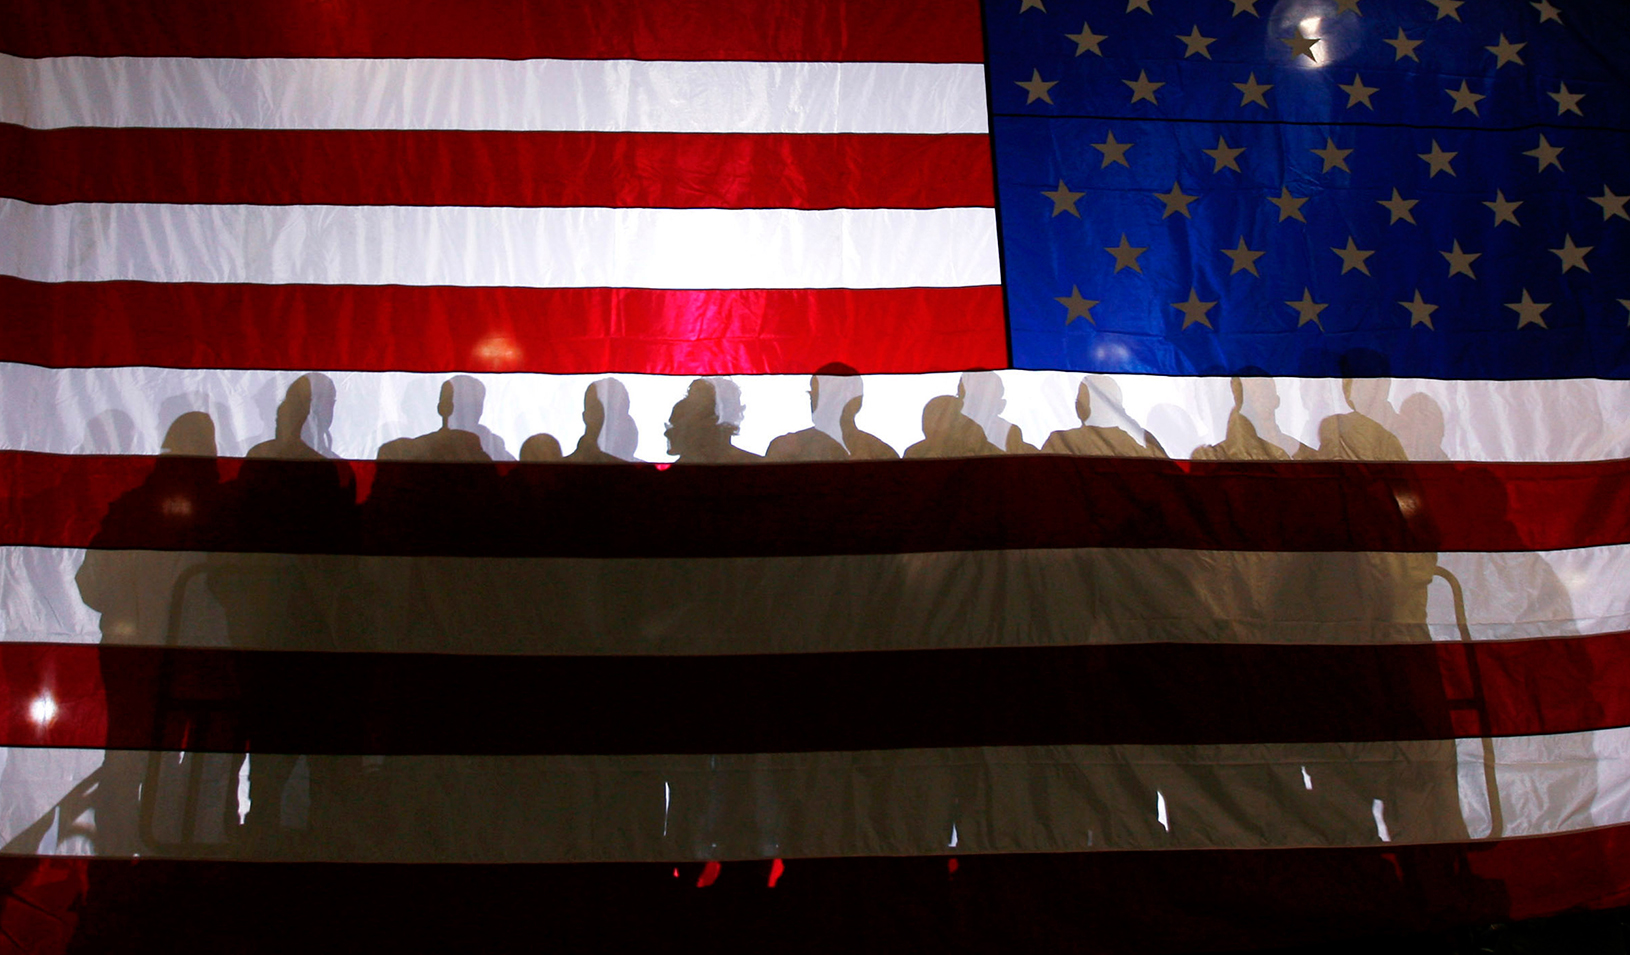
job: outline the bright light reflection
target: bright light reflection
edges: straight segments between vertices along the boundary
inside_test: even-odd
[[[1157,790],[1157,820],[1161,826],[1169,832],[1170,828],[1167,812],[1166,802],[1164,798],[1163,793]]]
[[[1322,17],[1314,16],[1302,19],[1299,24],[1300,32],[1303,37],[1310,38],[1318,37],[1321,41],[1313,45],[1311,52],[1313,59],[1314,68],[1322,67],[1328,64],[1331,59],[1328,49],[1329,44],[1327,39],[1319,36],[1322,25]],[[1298,60],[1304,59],[1298,56]]]
[[[42,728],[50,724],[55,718],[58,712],[58,707],[51,695],[47,692],[35,698],[31,703],[29,709],[29,717],[32,722]]]

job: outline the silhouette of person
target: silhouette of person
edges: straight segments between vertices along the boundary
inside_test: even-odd
[[[1326,417],[1319,425],[1319,445],[1317,449],[1305,448],[1297,453],[1296,459],[1307,460],[1406,461],[1408,457],[1399,438],[1377,418],[1385,417],[1391,422],[1397,418],[1387,401],[1391,381],[1386,378],[1362,378],[1344,377],[1342,381],[1343,395],[1351,411]]]
[[[1425,643],[1432,641],[1426,618],[1429,588],[1437,569],[1438,554],[1431,552],[1354,553],[1328,554],[1322,575],[1310,572],[1306,565],[1288,555],[1278,564],[1279,589],[1286,605],[1311,599],[1323,603],[1325,619],[1370,622],[1388,642]],[[1367,778],[1363,765],[1349,768],[1352,783],[1346,799],[1330,805],[1357,833],[1373,825],[1364,818],[1366,808],[1373,808],[1377,820],[1384,820],[1393,838],[1405,841],[1457,841],[1469,838],[1459,799],[1458,757],[1452,738],[1415,743],[1411,774]],[[1391,382],[1385,375],[1384,355],[1356,350],[1339,362],[1344,373],[1375,373],[1377,377],[1345,377],[1341,386],[1350,411],[1327,416],[1319,425],[1319,446],[1296,453],[1296,460],[1394,462],[1408,460],[1400,440],[1377,417],[1397,420],[1386,400]],[[1355,499],[1350,506],[1365,508],[1348,519],[1383,524],[1391,522],[1411,528],[1418,538],[1432,539],[1431,516],[1423,512],[1419,490],[1408,476],[1389,477],[1370,500]],[[1448,701],[1440,684],[1425,695],[1414,696],[1423,714],[1447,728],[1450,724]]]
[[[1007,453],[1036,453],[1038,449],[1024,441],[1020,428],[999,416],[1006,406],[1003,383],[999,375],[991,371],[969,371],[962,374],[959,382],[957,396],[963,400],[963,413],[980,426],[991,444]]]
[[[1135,426],[1122,407],[1120,388],[1112,379],[1102,376],[1087,376],[1079,385],[1075,411],[1082,424],[1078,428],[1056,431],[1049,435],[1041,448],[1042,452],[1089,456],[1143,457],[1166,457],[1151,435],[1146,435],[1147,445],[1138,441],[1124,425]],[[1101,419],[1117,422],[1112,425],[1088,425],[1096,412]],[[1098,391],[1100,405],[1096,410],[1093,403],[1093,391]]]
[[[302,434],[312,409],[312,385],[310,376],[302,376],[290,385],[276,412],[274,438],[252,446],[245,456],[250,459],[323,460],[323,456],[308,444]]]
[[[638,429],[629,412],[630,400],[626,387],[617,379],[608,377],[595,381],[585,390],[583,417],[585,432],[574,449],[564,460],[571,463],[604,464],[621,463],[634,460],[634,452],[638,442]]]
[[[310,391],[309,413],[301,432],[302,441],[325,458],[336,458],[332,443],[331,427],[334,417],[338,390],[331,378],[321,373],[313,372],[302,376]]]
[[[351,560],[308,557],[312,552],[353,553],[357,524],[355,476],[348,462],[328,459],[305,441],[313,405],[315,375],[296,378],[277,409],[274,437],[251,447],[236,479],[224,485],[224,518],[246,544],[209,557],[208,588],[225,610],[231,644],[244,649],[337,650],[334,630],[341,620],[350,625],[364,616],[353,603],[363,591]],[[280,808],[299,759],[297,755],[263,752],[250,758],[250,806],[241,835],[265,846],[288,839]],[[329,780],[320,775],[295,781],[318,798]],[[310,433],[326,433],[327,420]]]
[[[127,413],[113,408],[98,415],[87,422],[86,433],[77,453],[92,454],[136,454],[138,436],[135,423]]]
[[[1278,430],[1274,415],[1280,401],[1272,379],[1267,377],[1252,377],[1246,378],[1236,375],[1231,380],[1234,405],[1229,415],[1224,440],[1216,444],[1196,448],[1189,457],[1194,460],[1236,460],[1283,461],[1292,459],[1292,453],[1277,442],[1264,437],[1256,422],[1264,422],[1263,429],[1287,442],[1294,441]],[[1293,444],[1300,452],[1304,447],[1299,441]]]
[[[177,589],[194,598],[203,588],[186,588],[203,567],[206,550],[216,535],[215,520],[219,511],[220,489],[214,422],[205,412],[183,412],[170,425],[161,443],[162,452],[144,482],[113,501],[74,578],[84,604],[101,613],[102,644],[162,646],[173,643],[184,633],[193,639],[217,637],[218,619],[198,600],[183,600],[180,612],[172,622],[171,603]],[[98,852],[115,853],[143,851],[138,840],[142,783],[149,766],[146,752],[112,749],[105,755],[94,796]],[[103,685],[111,712],[122,711],[116,695],[133,690],[126,674],[112,670],[114,659],[103,657]],[[151,687],[136,688],[151,695]]]
[[[472,414],[459,408],[458,398],[476,394],[466,383],[473,383],[479,390],[479,401],[484,401],[484,386],[469,376],[459,376],[442,383],[437,411],[443,423],[438,430],[418,437],[394,439],[381,446],[377,458],[382,461],[491,462],[494,458],[484,449],[482,435],[458,426],[453,422],[469,423],[478,418],[481,411],[479,402]]]
[[[523,463],[539,463],[558,462],[563,460],[561,446],[555,437],[546,433],[539,433],[526,438],[520,449],[519,460]]]
[[[1443,409],[1434,399],[1424,393],[1415,393],[1402,402],[1397,419],[1396,433],[1409,459],[1419,461],[1442,461],[1449,459],[1442,446],[1445,435],[1445,423]]]
[[[738,432],[743,413],[739,388],[727,378],[699,378],[692,382],[685,396],[673,406],[665,433],[669,453],[677,455],[677,463],[749,463],[763,460],[760,456],[734,446],[730,441]]]
[[[818,372],[810,380],[809,394],[812,423],[811,427],[775,438],[766,449],[765,459],[772,461],[844,461],[851,457],[843,437],[841,418],[848,405],[861,397],[861,382],[858,376],[840,376]]]
[[[855,420],[863,405],[863,380],[855,369],[843,363],[833,362],[819,368],[810,379],[811,428],[776,438],[766,451],[766,460],[897,460],[900,454],[879,438],[860,429]]]
[[[980,425],[963,413],[964,403],[962,397],[943,395],[930,399],[924,408],[922,418],[924,439],[908,447],[903,456],[907,459],[987,456],[1002,453],[1002,449],[990,443]]]

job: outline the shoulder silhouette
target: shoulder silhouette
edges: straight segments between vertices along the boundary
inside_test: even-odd
[[[382,461],[490,462],[493,458],[483,449],[481,437],[476,433],[453,426],[454,418],[468,419],[469,411],[461,413],[458,405],[459,379],[450,379],[442,384],[437,411],[443,423],[438,430],[413,438],[396,439],[381,446],[378,457]],[[475,382],[465,376],[458,376],[466,381]],[[479,405],[473,413],[479,417]],[[484,387],[480,394],[484,400]]]
[[[1230,380],[1234,403],[1228,419],[1224,440],[1216,444],[1196,448],[1190,456],[1195,460],[1239,460],[1276,461],[1291,460],[1292,452],[1262,434],[1264,430],[1286,442],[1294,442],[1294,447],[1299,450],[1304,446],[1279,432],[1274,414],[1280,402],[1273,380],[1267,377],[1244,378],[1235,376]]]
[[[984,430],[974,421],[963,413],[963,398],[951,395],[944,395],[931,398],[924,408],[922,418],[924,439],[908,447],[902,457],[908,459],[988,456],[1002,453],[1002,449],[990,443]]]
[[[1167,457],[1152,435],[1146,435],[1147,443],[1140,443],[1122,424],[1133,424],[1121,406],[1119,389],[1112,379],[1088,377],[1079,384],[1075,412],[1082,423],[1080,427],[1052,432],[1042,446],[1042,452],[1087,456],[1142,457]],[[1102,417],[1118,421],[1116,425],[1088,425],[1094,415],[1093,393],[1095,385],[1105,406],[1097,410]]]
[[[963,400],[963,414],[975,422],[984,432],[987,440],[992,446],[1007,453],[1036,453],[1038,449],[1024,440],[1021,430],[1000,415],[1006,408],[1005,389],[1001,377],[993,371],[970,371],[963,373],[959,381],[957,396]]]

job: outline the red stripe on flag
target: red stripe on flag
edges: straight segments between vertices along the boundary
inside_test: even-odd
[[[678,557],[938,552],[1019,548],[1110,547],[1288,551],[1520,551],[1630,544],[1630,461],[1554,464],[1174,462],[1051,455],[833,464],[709,466],[478,465],[358,462],[338,465],[372,494],[356,522],[346,514],[324,516],[313,499],[283,515],[264,499],[224,500],[215,480],[248,468],[241,459],[74,455],[0,451],[0,544],[106,548],[489,556]],[[281,485],[351,494],[330,464],[256,461],[254,489]],[[108,505],[136,489],[107,523]],[[1400,513],[1401,497],[1410,504],[1411,519]]]
[[[553,289],[426,286],[262,285],[128,282],[46,283],[0,276],[0,295],[7,303],[7,320],[0,323],[0,359],[58,367],[149,366],[357,371],[495,371],[699,374],[808,373],[837,360],[866,373],[902,373],[1004,367],[1007,362],[1001,288],[675,290],[584,288]]]
[[[984,58],[979,4],[973,0],[952,0],[931,4],[905,4],[859,0],[764,2],[760,0],[676,0],[659,4],[593,0],[566,3],[496,0],[473,4],[420,0],[357,0],[287,4],[220,3],[215,0],[172,0],[160,8],[133,0],[106,0],[69,4],[45,0],[17,0],[0,12],[0,51],[21,56],[336,57],[417,58],[715,60],[976,63]]]
[[[188,649],[128,646],[0,643],[0,745],[287,753],[609,754],[794,752],[978,746],[1280,744],[1436,739],[1582,732],[1630,724],[1630,697],[1622,675],[1630,662],[1630,633],[1509,642],[1318,646],[1164,644],[685,657],[663,656],[538,657]],[[697,686],[708,687],[707,707],[693,705]]]
[[[483,864],[400,864],[51,859],[15,855],[0,861],[0,882],[18,909],[39,911],[38,875],[90,889],[55,902],[85,949],[127,949],[143,940],[173,948],[179,924],[199,951],[239,948],[270,925],[279,948],[422,950],[427,947],[529,948],[542,936],[581,949],[666,947],[676,937],[705,937],[729,950],[762,949],[767,932],[814,949],[851,950],[857,937],[896,941],[906,950],[1010,950],[1019,938],[1027,948],[1067,952],[1089,938],[1095,952],[1135,954],[1292,945],[1527,918],[1630,902],[1630,825],[1481,843],[1359,847],[962,855],[953,890],[947,890],[945,857],[799,859],[772,893],[763,880],[765,860],[723,862],[727,891],[697,893],[692,878],[703,866],[687,861],[684,880],[673,878],[673,863]],[[1441,948],[1440,937],[1417,940]]]
[[[0,124],[0,188],[5,196],[35,203],[98,202],[706,208],[911,208],[992,207],[993,199],[989,139],[979,135],[824,134],[820,135],[465,131],[133,129],[81,128],[38,130]]]

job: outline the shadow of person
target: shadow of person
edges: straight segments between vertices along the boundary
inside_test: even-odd
[[[1044,442],[1041,452],[1088,456],[1140,457],[1167,457],[1153,437],[1145,432],[1147,446],[1132,435],[1131,429],[1142,431],[1125,412],[1119,387],[1113,380],[1104,376],[1086,376],[1078,387],[1076,410],[1081,426],[1073,429],[1054,431]],[[1089,425],[1096,415],[1098,419],[1113,423],[1102,425]],[[1099,400],[1094,403],[1094,392]]]
[[[527,438],[520,447],[519,460],[523,463],[546,463],[559,462],[564,459],[559,441],[552,435],[545,433],[538,433]]]
[[[1444,412],[1436,400],[1424,393],[1415,393],[1401,403],[1396,423],[1396,433],[1409,459],[1419,461],[1444,461],[1450,459],[1442,446],[1446,431]]]
[[[93,417],[87,424],[84,437],[76,453],[87,454],[136,454],[138,433],[133,419],[126,413],[117,409],[111,409]]]
[[[455,418],[460,421],[470,420],[470,413],[460,411],[458,404],[460,393],[459,378],[479,386],[479,382],[464,375],[442,383],[437,409],[443,425],[437,430],[417,437],[395,439],[382,445],[378,453],[378,461],[393,461],[491,462],[493,459],[483,447],[482,438],[479,434],[454,425]],[[478,406],[473,414],[478,418],[481,410]],[[481,392],[484,402],[484,386]]]
[[[855,420],[863,407],[863,379],[855,369],[843,363],[833,362],[821,367],[810,379],[811,428],[778,437],[771,442],[766,452],[766,460],[804,461],[835,460],[897,460],[900,456],[894,449],[877,437],[860,429]]]
[[[216,534],[221,492],[213,421],[205,412],[184,412],[171,423],[161,443],[162,450],[144,483],[115,499],[93,537],[75,579],[83,603],[100,614],[102,644],[163,646],[177,642],[183,629],[191,642],[224,642],[224,634],[215,632],[221,621],[194,601],[174,600],[181,612],[172,612],[173,598],[197,597],[202,588],[188,587],[204,568],[207,550]],[[138,839],[142,786],[149,762],[145,752],[115,749],[106,753],[93,796],[98,853],[121,854],[143,851]],[[117,697],[131,686],[110,655],[102,657],[102,676],[110,712],[131,711]]]
[[[306,442],[306,434],[327,429],[308,429],[313,403],[313,376],[301,376],[291,384],[277,410],[274,438],[251,447],[237,477],[223,487],[223,521],[244,544],[210,555],[207,586],[226,613],[228,638],[235,648],[263,650],[295,649],[331,651],[341,648],[335,629],[356,627],[368,615],[354,557],[358,524],[355,475],[349,463],[327,458]],[[314,796],[306,834],[325,820],[320,795],[330,783],[319,774],[291,782],[299,755],[258,751],[249,760],[250,807],[239,834],[264,851],[284,845],[296,836],[283,825],[281,807],[291,784],[307,788],[302,798]]]
[[[738,385],[726,378],[699,378],[692,382],[683,398],[673,406],[665,432],[669,453],[677,456],[676,463],[750,463],[763,460],[760,456],[734,446],[731,440],[739,431],[744,412]]]
[[[301,432],[303,441],[322,456],[328,458],[338,457],[333,448],[331,430],[337,399],[337,386],[327,375],[315,371],[302,376],[310,393],[308,416]]]
[[[1439,737],[1410,744],[1410,772],[1372,775],[1360,764],[1349,768],[1343,798],[1326,803],[1326,809],[1344,820],[1352,837],[1385,829],[1391,839],[1408,842],[1466,841],[1469,837],[1459,792],[1459,764],[1450,713],[1451,704],[1441,680],[1416,687],[1402,673],[1384,692],[1395,699],[1407,700],[1425,723],[1436,728]],[[1438,569],[1438,555],[1434,551],[1359,552],[1330,554],[1322,573],[1311,573],[1306,563],[1289,554],[1276,563],[1280,606],[1310,599],[1322,605],[1322,619],[1369,622],[1379,643],[1429,643],[1428,612],[1429,588]],[[1408,460],[1400,441],[1378,418],[1397,419],[1387,401],[1392,379],[1385,377],[1384,357],[1363,351],[1340,359],[1342,371],[1377,373],[1375,377],[1344,377],[1343,389],[1350,411],[1329,416],[1319,423],[1320,446],[1296,454],[1302,461],[1401,462]],[[1414,540],[1431,541],[1437,537],[1414,476],[1388,471],[1378,477],[1362,470],[1337,478],[1358,493],[1349,497],[1349,521],[1408,527]]]
[[[963,414],[963,398],[951,395],[942,395],[930,399],[924,407],[922,418],[924,439],[909,446],[903,454],[904,459],[973,457],[1001,454],[1002,449],[990,443],[984,430],[974,420]]]
[[[1300,460],[1404,461],[1409,458],[1400,440],[1380,419],[1393,423],[1396,416],[1387,400],[1391,380],[1383,377],[1363,378],[1343,377],[1342,390],[1350,412],[1327,416],[1318,427],[1319,443],[1317,449],[1304,448],[1294,456]]]
[[[770,461],[845,461],[851,457],[843,439],[841,420],[847,406],[861,398],[862,386],[859,376],[831,374],[818,372],[810,378],[809,398],[811,413],[811,427],[772,439],[764,457]]]
[[[979,425],[992,445],[1010,454],[1037,453],[1037,449],[1024,440],[1021,429],[1000,416],[1006,405],[1003,382],[999,375],[991,371],[969,371],[962,374],[959,380],[957,396],[963,400],[963,414]]]
[[[1295,452],[1305,453],[1305,446],[1279,430],[1275,413],[1281,402],[1272,377],[1244,377],[1237,375],[1230,378],[1234,404],[1228,419],[1224,440],[1216,444],[1196,448],[1190,455],[1192,460],[1228,460],[1281,461],[1290,460]],[[1294,452],[1286,449],[1286,443],[1295,448]]]
[[[585,431],[572,452],[563,459],[569,463],[610,464],[634,461],[634,453],[638,443],[638,429],[630,413],[630,399],[626,388],[619,379],[607,377],[591,383],[585,391],[583,417]]]

